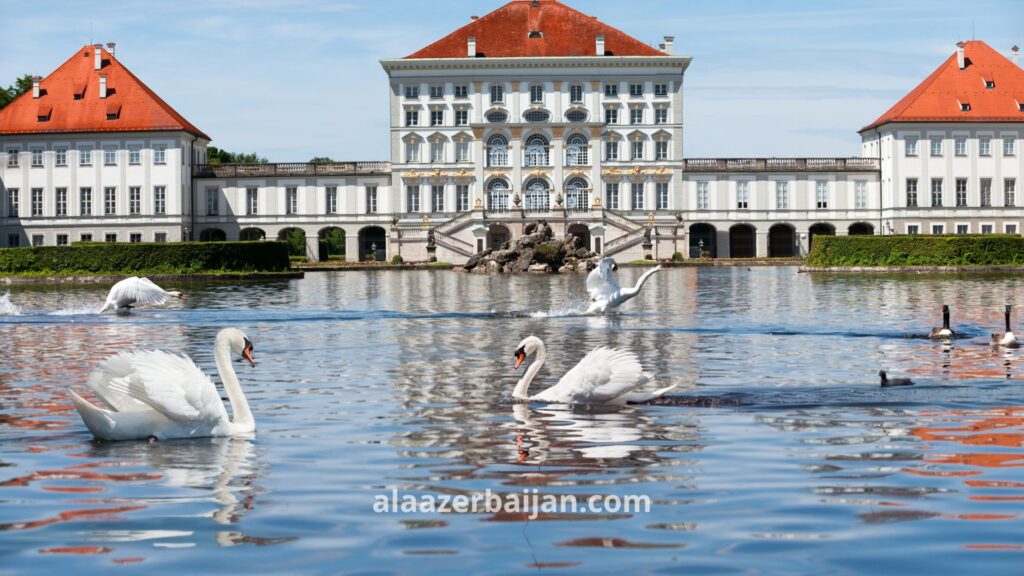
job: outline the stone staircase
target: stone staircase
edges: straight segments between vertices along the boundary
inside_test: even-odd
[[[620,213],[606,208],[603,212],[605,221],[610,225],[620,229],[625,233],[616,238],[607,242],[604,247],[602,256],[609,257],[640,244],[644,242],[647,229],[646,225],[640,224]]]

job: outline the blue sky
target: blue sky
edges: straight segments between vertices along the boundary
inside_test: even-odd
[[[502,1],[408,0],[173,0],[169,2],[0,0],[0,83],[7,85],[24,73],[48,74],[91,38],[98,42],[117,41],[118,58],[188,119],[212,136],[215,145],[234,151],[255,151],[275,161],[304,161],[318,154],[346,160],[388,159],[387,79],[377,60],[406,55],[501,5]],[[691,157],[802,156],[843,156],[859,154],[857,129],[875,119],[951,54],[956,40],[977,37],[1007,55],[1012,44],[1024,44],[1024,13],[1018,0],[934,1],[891,0],[742,2],[737,0],[578,0],[567,3],[651,44],[675,34],[677,53],[694,57],[685,79],[685,155]]]

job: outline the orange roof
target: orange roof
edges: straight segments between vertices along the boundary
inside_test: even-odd
[[[956,52],[918,86],[871,124],[863,128],[861,132],[892,122],[1024,122],[1024,113],[1019,106],[1024,103],[1024,70],[1015,64],[982,41],[968,41],[964,43],[965,68],[960,70]],[[994,82],[994,88],[986,88],[986,81]],[[969,105],[969,111],[961,109],[964,104]]]
[[[100,70],[94,70],[94,46],[86,45],[40,83],[40,98],[34,99],[31,90],[21,96],[0,111],[0,134],[166,131],[184,131],[206,139],[210,138],[173,109],[107,51],[101,49],[102,66]],[[100,75],[106,75],[108,94],[104,100],[99,97]]]
[[[406,57],[410,59],[443,58],[467,58],[467,39],[475,36],[478,56],[490,57],[540,57],[595,56],[596,36],[604,34],[606,54],[617,56],[667,56],[667,54],[556,0],[514,0],[483,17],[475,19],[467,25],[436,42]],[[540,32],[540,37],[530,37],[533,32]]]

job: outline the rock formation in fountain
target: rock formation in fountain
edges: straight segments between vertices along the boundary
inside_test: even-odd
[[[555,239],[552,229],[543,219],[539,223],[531,223],[525,227],[525,235],[504,244],[497,250],[487,249],[471,257],[464,266],[464,270],[477,273],[560,272],[582,272],[593,270],[600,256],[581,246],[580,238],[568,233],[561,239]]]

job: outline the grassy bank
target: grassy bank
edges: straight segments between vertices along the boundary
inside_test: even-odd
[[[280,273],[289,271],[288,248],[283,242],[213,242],[207,243],[86,243],[63,246],[12,248],[0,249],[0,276],[41,276],[152,275],[235,274],[246,273]]]
[[[960,235],[944,236],[922,235],[906,235],[902,236],[816,236],[806,263],[808,267],[818,268],[867,267],[966,267],[1017,266],[1024,265],[1024,237],[1016,235]]]

